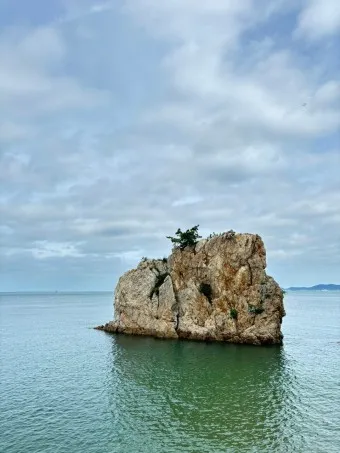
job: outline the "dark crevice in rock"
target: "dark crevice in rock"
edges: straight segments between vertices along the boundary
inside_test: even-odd
[[[163,284],[165,280],[169,275],[169,273],[167,272],[163,274],[158,273],[156,276],[156,281],[154,286],[152,289],[149,297],[150,297],[151,300],[153,296],[155,293],[158,298],[159,296],[159,292],[160,288]]]
[[[212,303],[212,288],[210,284],[202,282],[199,287],[199,289],[200,293],[204,295],[208,300],[211,305]]]
[[[178,311],[176,314],[176,320],[174,328],[175,328],[175,331],[177,331],[179,327],[179,320],[180,316]]]
[[[173,314],[175,319],[174,324],[174,328],[176,333],[179,327],[180,313],[179,315],[180,303],[176,291],[170,274],[170,278],[172,286],[174,296],[175,300],[175,304],[172,307]]]
[[[250,279],[250,286],[254,285],[253,284],[253,274],[251,266],[249,262],[249,261],[248,259],[247,263],[249,271]]]
[[[251,249],[250,256],[248,256],[247,260],[246,260],[249,271],[250,277],[250,286],[254,285],[253,284],[253,273],[251,265],[249,261],[254,255],[256,252],[256,246],[255,242],[257,242],[253,240],[252,243]]]
[[[252,242],[251,250],[250,255],[248,258],[248,259],[252,257],[256,254],[256,239],[253,239]]]

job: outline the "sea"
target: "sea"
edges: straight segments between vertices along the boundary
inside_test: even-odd
[[[288,292],[285,296],[286,317],[283,322],[284,346],[254,346],[168,340],[108,334],[92,329],[96,326],[113,318],[113,293],[81,293],[27,294],[13,293],[0,295],[0,453],[7,453],[277,453],[339,453],[340,444],[340,292],[309,292]]]

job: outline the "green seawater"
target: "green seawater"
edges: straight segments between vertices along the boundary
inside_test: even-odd
[[[265,347],[159,340],[148,338],[109,335],[89,328],[112,318],[112,295],[108,293],[94,294],[13,294],[0,296],[0,453],[166,453],[179,452],[202,453],[273,452],[338,453],[340,449],[340,357],[340,292],[286,294],[285,301],[287,315],[283,323],[284,347]]]

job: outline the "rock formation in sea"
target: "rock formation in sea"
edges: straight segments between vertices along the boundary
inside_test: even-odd
[[[97,328],[109,332],[140,335],[148,335],[160,338],[173,338],[255,344],[278,344],[282,342],[281,326],[282,318],[285,314],[283,303],[283,291],[273,278],[266,275],[266,251],[262,240],[259,235],[228,232],[206,239],[201,240],[193,247],[175,248],[169,258],[161,260],[142,260],[137,267],[121,276],[116,288],[114,304],[115,320]]]

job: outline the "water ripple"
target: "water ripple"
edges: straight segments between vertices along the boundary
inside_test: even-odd
[[[285,321],[285,347],[258,347],[157,340],[144,338],[107,335],[87,328],[91,320],[97,324],[110,317],[111,309],[108,296],[75,296],[1,298],[1,349],[0,450],[9,453],[23,452],[66,453],[135,453],[229,453],[334,453],[340,451],[339,344],[338,322],[340,318],[339,300],[325,300],[333,310],[326,311],[320,306],[320,300],[288,299],[286,303],[288,317]]]

